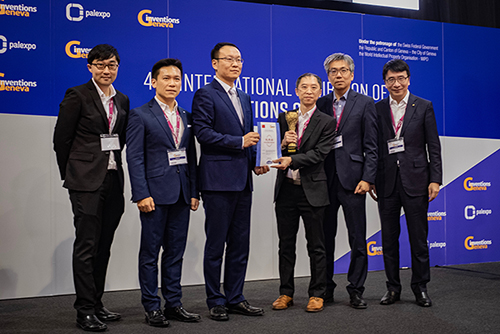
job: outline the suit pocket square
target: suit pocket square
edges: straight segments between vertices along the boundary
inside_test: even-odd
[[[190,128],[193,126],[190,124],[188,124],[187,127]]]

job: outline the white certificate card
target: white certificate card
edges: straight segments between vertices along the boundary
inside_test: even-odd
[[[257,157],[256,166],[268,166],[279,165],[276,163],[271,162],[281,157],[281,143],[279,123],[275,122],[258,122],[258,132],[260,136],[260,140],[257,146]]]

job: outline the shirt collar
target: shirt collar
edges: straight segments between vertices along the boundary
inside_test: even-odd
[[[347,97],[350,90],[350,88],[348,88],[348,90],[343,94],[341,98],[343,97],[346,101],[347,99]],[[335,90],[333,93],[334,100],[332,101],[336,102],[337,100],[335,93]]]
[[[302,113],[299,106],[299,117],[307,119],[309,119],[312,115],[316,109],[317,108],[315,104],[314,107],[306,112],[307,113],[303,114]]]
[[[111,83],[110,88],[110,95],[108,96],[107,97],[97,84],[94,79],[93,77],[92,80],[92,81],[96,88],[99,95],[101,99],[108,99],[112,98],[116,95],[116,91]]]
[[[235,85],[231,86],[224,82],[219,78],[216,75],[215,78],[222,86],[226,92],[227,94],[231,88],[234,87],[234,86]]]
[[[410,93],[408,89],[406,96],[401,100],[401,102],[399,103],[390,96],[389,97],[389,101],[390,105],[399,105],[403,103],[405,104],[403,105],[407,105],[408,103]]]
[[[177,111],[177,109],[178,105],[176,100],[174,100],[174,106],[173,110],[170,110],[170,107],[166,104],[162,102],[158,99],[156,95],[154,97],[156,101],[159,105],[162,110],[167,113],[173,113]]]

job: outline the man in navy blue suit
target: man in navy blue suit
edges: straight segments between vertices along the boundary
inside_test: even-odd
[[[243,289],[248,259],[251,204],[252,200],[252,169],[258,176],[270,170],[267,166],[255,167],[255,146],[260,140],[259,134],[253,131],[253,120],[251,104],[249,95],[236,88],[234,83],[241,73],[243,61],[239,49],[232,43],[218,43],[211,52],[212,67],[215,71],[215,79],[209,84],[199,89],[195,94],[192,107],[194,132],[201,146],[201,154],[199,166],[199,182],[206,218],[205,223],[206,241],[204,255],[204,272],[208,306],[211,318],[218,321],[229,320],[228,312],[253,316],[264,314],[264,309],[250,306],[243,295]],[[221,268],[224,252],[225,248],[224,293],[221,292]]]
[[[336,118],[337,124],[335,141],[332,149],[325,161],[325,169],[328,179],[330,205],[326,209],[324,225],[326,254],[327,258],[327,291],[324,298],[325,302],[332,302],[335,285],[333,280],[335,239],[337,231],[337,220],[338,208],[342,205],[348,233],[348,238],[351,251],[351,259],[347,277],[349,282],[347,289],[350,296],[350,306],[357,309],[365,309],[367,305],[362,296],[364,289],[364,283],[367,276],[368,262],[366,244],[366,194],[375,181],[377,161],[377,127],[374,100],[349,88],[354,76],[354,61],[348,54],[336,53],[326,58],[324,65],[329,81],[334,86],[334,91],[318,100],[317,105],[320,110]]]
[[[187,238],[190,210],[196,211],[200,202],[196,179],[196,155],[194,139],[191,127],[191,115],[178,105],[175,99],[180,92],[182,81],[182,63],[178,60],[169,58],[158,61],[152,68],[152,85],[156,90],[156,96],[146,104],[131,111],[127,131],[127,159],[132,189],[132,200],[139,208],[142,228],[139,258],[139,278],[142,295],[142,303],[146,312],[146,321],[150,326],[165,327],[169,325],[168,319],[190,322],[198,321],[201,316],[186,311],[182,306],[181,299],[182,294],[180,286],[183,256]],[[161,291],[165,301],[165,311],[161,312],[161,300],[158,294],[158,258],[161,246],[163,249],[161,267]]]

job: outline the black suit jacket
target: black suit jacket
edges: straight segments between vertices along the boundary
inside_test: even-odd
[[[63,186],[71,190],[84,191],[96,191],[104,180],[107,170],[109,155],[109,151],[104,152],[101,150],[100,135],[109,133],[107,116],[94,83],[91,80],[85,84],[67,89],[63,100],[60,104],[59,114],[54,133],[53,142],[61,178],[64,182]],[[117,118],[112,133],[119,135],[121,149],[123,149],[125,142],[125,133],[129,108],[129,97],[117,91],[113,100],[117,110]],[[123,174],[121,156],[121,150],[116,150],[114,154],[121,182],[123,187]]]
[[[310,205],[314,207],[325,206],[329,204],[327,183],[327,179],[324,168],[324,160],[330,151],[333,143],[335,128],[335,119],[323,113],[317,108],[311,117],[308,125],[303,134],[300,147],[298,148],[297,153],[292,155],[292,165],[290,168],[300,170],[301,183],[306,197]],[[287,170],[278,170],[274,198],[276,202],[281,186],[287,174]],[[288,126],[285,117],[285,112],[278,115],[278,121],[280,126],[281,138],[283,138]],[[283,156],[289,155],[286,149],[282,153]]]
[[[400,136],[404,138],[405,151],[389,155],[388,151],[387,140],[395,138],[395,134],[392,122],[389,98],[382,100],[376,104],[379,128],[378,144],[379,148],[379,159],[376,186],[378,195],[386,197],[391,195],[395,184],[397,172],[397,163],[399,159],[401,180],[406,193],[410,196],[421,196],[428,195],[428,186],[431,181],[442,185],[442,171],[441,148],[432,102],[410,94]]]
[[[354,190],[361,180],[371,183],[375,182],[377,167],[377,127],[375,107],[373,99],[350,89],[341,119],[337,133],[343,136],[343,147],[332,150],[325,161],[325,169],[327,173],[330,184],[337,173],[341,184],[346,190]],[[318,100],[317,104],[318,108],[330,116],[334,117],[333,109],[334,91]]]

